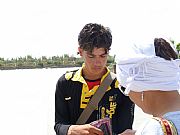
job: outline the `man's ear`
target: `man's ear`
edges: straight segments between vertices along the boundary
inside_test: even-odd
[[[81,57],[82,55],[83,49],[79,47],[78,46],[78,51],[80,55]]]

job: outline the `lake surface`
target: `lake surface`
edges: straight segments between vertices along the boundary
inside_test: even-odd
[[[59,77],[68,70],[77,69],[76,68],[65,68],[43,69],[38,69],[4,70],[0,70],[0,128],[0,135],[8,135],[12,134],[19,135],[56,135],[53,128],[54,124],[54,101],[55,89],[56,83]],[[149,115],[143,113],[140,108],[136,107],[135,110],[135,120],[133,126],[134,129],[137,129],[141,122],[148,119]]]

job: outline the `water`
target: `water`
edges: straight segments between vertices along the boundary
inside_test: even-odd
[[[55,135],[54,128],[53,130],[54,122],[54,99],[55,89],[56,83],[58,79],[65,71],[70,70],[76,68],[57,68],[53,69],[36,69],[14,70],[0,70],[0,108],[0,134],[7,135],[13,134],[22,135]],[[133,127],[136,129],[140,125],[141,121],[144,121],[148,116],[142,112],[142,110],[136,107],[135,115],[135,119]]]

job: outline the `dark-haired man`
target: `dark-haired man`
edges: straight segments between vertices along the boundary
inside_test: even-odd
[[[61,76],[58,81],[56,86],[55,101],[55,125],[54,127],[57,135],[78,135],[87,134],[91,135],[95,134],[98,135],[102,135],[103,133],[101,130],[89,124],[90,123],[96,120],[107,117],[111,119],[112,128],[113,134],[118,134],[122,132],[127,129],[132,129],[132,125],[134,117],[134,103],[126,96],[124,96],[118,88],[118,83],[116,77],[113,81],[100,101],[96,110],[94,110],[87,121],[85,125],[76,125],[76,122],[82,112],[86,107],[91,98],[94,94],[101,83],[104,79],[111,71],[106,67],[107,59],[112,42],[112,37],[110,29],[99,24],[94,23],[90,23],[86,24],[80,32],[78,38],[79,47],[78,48],[78,52],[83,59],[84,63],[81,68],[75,71],[68,72]]]

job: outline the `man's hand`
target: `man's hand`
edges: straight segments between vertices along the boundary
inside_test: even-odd
[[[71,125],[68,130],[68,134],[66,135],[103,135],[103,132],[99,129],[89,124],[84,124],[86,125]]]
[[[135,130],[128,129],[126,130],[122,133],[118,135],[135,135],[136,130],[135,132]]]

